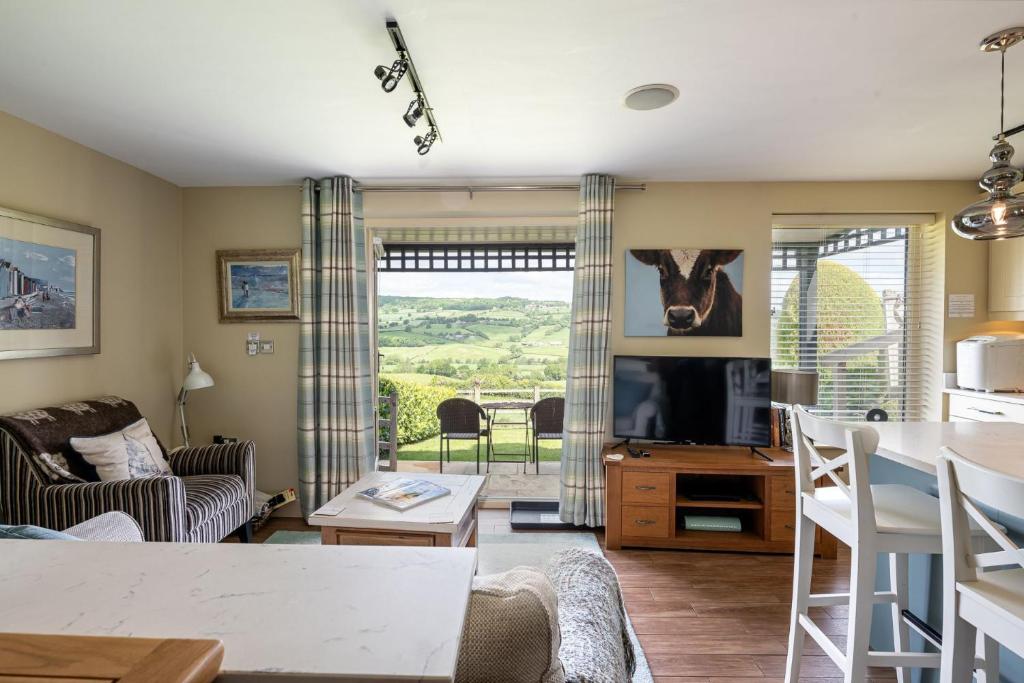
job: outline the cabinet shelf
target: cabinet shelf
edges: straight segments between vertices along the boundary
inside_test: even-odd
[[[690,498],[684,494],[678,494],[676,500],[676,507],[685,508],[743,509],[764,509],[764,503],[755,499],[725,501],[727,500],[695,500]]]

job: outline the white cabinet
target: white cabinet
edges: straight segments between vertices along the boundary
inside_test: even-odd
[[[946,390],[949,401],[949,421],[954,422],[962,421],[981,422],[1009,422],[1024,423],[1024,394],[996,393],[975,392],[961,389]]]
[[[988,306],[990,317],[997,320],[1024,320],[1024,238],[989,242],[989,281]]]

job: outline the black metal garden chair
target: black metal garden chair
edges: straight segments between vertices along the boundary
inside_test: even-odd
[[[538,401],[530,410],[530,422],[532,427],[533,445],[533,455],[537,472],[539,475],[540,448],[539,443],[540,439],[549,440],[563,440],[565,399],[561,397],[550,397]]]
[[[443,472],[446,450],[447,460],[450,464],[450,440],[476,441],[476,468],[479,475],[481,437],[487,439],[485,445],[490,449],[490,427],[487,413],[476,403],[471,400],[462,398],[449,398],[438,405],[436,413],[440,423],[439,460],[439,471]]]

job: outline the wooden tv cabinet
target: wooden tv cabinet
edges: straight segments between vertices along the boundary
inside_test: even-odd
[[[759,448],[775,461],[769,463],[746,448],[681,446],[642,446],[652,454],[642,458],[631,458],[624,446],[616,448],[606,446],[602,453],[606,469],[606,546],[610,550],[632,547],[774,553],[793,553],[795,537],[795,482],[793,454],[780,449]],[[741,517],[742,531],[689,531],[684,529],[683,516],[687,513]],[[819,530],[815,551],[824,557],[836,557],[836,540]],[[703,492],[739,496],[740,500],[697,500]],[[622,461],[608,460],[608,453],[621,453],[626,457]]]

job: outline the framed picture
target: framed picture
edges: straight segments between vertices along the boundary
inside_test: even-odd
[[[100,353],[100,231],[95,228],[7,209],[0,207],[0,360]]]
[[[299,320],[300,295],[299,290],[300,249],[293,248],[268,250],[222,250],[217,252],[217,261],[221,322],[276,321],[290,321]]]
[[[625,336],[742,336],[743,250],[671,248],[667,249],[631,249],[626,252],[625,287]]]

